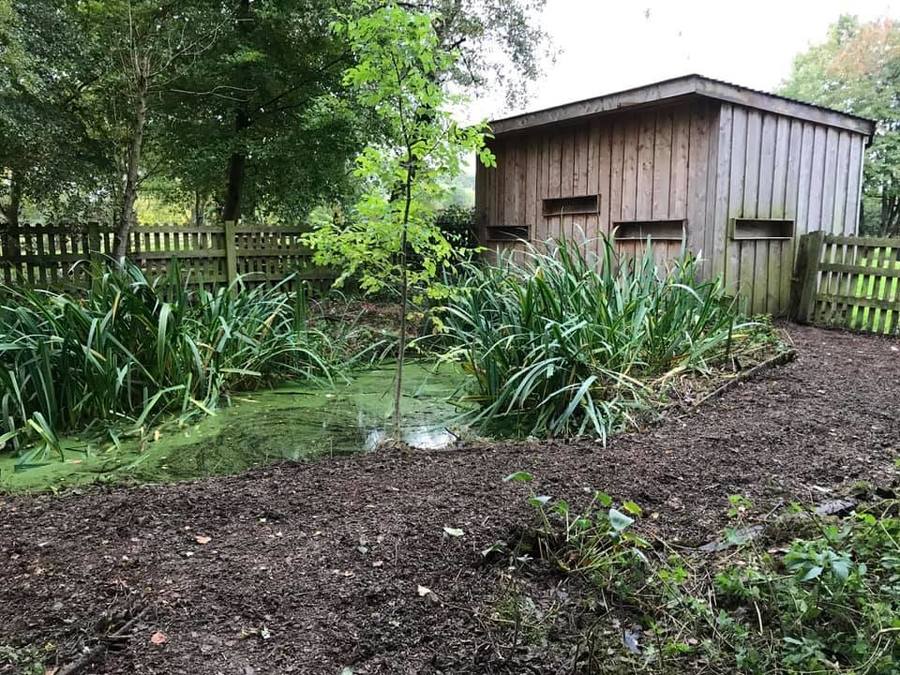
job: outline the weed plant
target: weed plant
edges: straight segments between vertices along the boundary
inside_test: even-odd
[[[627,501],[617,508],[609,496],[597,492],[588,505],[576,511],[565,502],[532,493],[528,500],[536,510],[535,520],[517,553],[520,562],[532,555],[550,563],[559,572],[584,578],[596,597],[580,598],[580,607],[596,607],[595,617],[581,616],[577,661],[584,672],[723,673],[840,673],[894,675],[900,672],[900,501],[885,500],[841,518],[818,516],[795,505],[789,521],[803,534],[765,542],[739,534],[747,531],[747,499],[732,496],[731,523],[723,538],[731,545],[719,553],[675,549],[662,540],[648,541],[631,530],[641,514],[638,506]],[[507,479],[529,482],[531,475],[520,471]],[[633,626],[623,635],[621,626]]]

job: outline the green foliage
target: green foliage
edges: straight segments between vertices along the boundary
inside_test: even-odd
[[[409,0],[404,6],[417,12],[431,14],[436,18],[433,23],[442,51],[459,51],[459,57],[443,76],[465,90],[484,92],[490,87],[494,91],[502,91],[509,106],[522,105],[529,84],[540,74],[542,58],[553,54],[546,32],[542,29],[541,14],[547,0]]]
[[[528,502],[537,510],[538,524],[533,531],[538,553],[542,559],[550,561],[562,571],[571,574],[583,574],[595,584],[615,590],[641,583],[646,577],[648,562],[645,552],[650,544],[631,529],[641,511],[634,502],[626,502],[618,509],[612,506],[613,498],[602,492],[595,492],[590,502],[582,509],[575,511],[567,501],[532,495]]]
[[[0,4],[0,138],[4,139],[0,153],[0,217],[15,223],[26,203],[38,203],[49,213],[64,211],[74,217],[89,206],[93,196],[86,193],[102,182],[111,170],[109,158],[92,132],[90,108],[80,94],[84,82],[93,76],[96,64],[79,32],[73,14],[60,10],[59,3],[51,0],[3,0]]]
[[[4,140],[0,161],[0,216],[13,221],[28,207],[45,218],[73,219],[86,214],[99,219],[126,212],[135,192],[152,193],[175,206],[178,213],[196,203],[213,213],[279,220],[301,220],[317,205],[354,201],[360,192],[348,166],[366,143],[376,144],[386,135],[380,116],[359,103],[358,92],[343,79],[357,57],[346,33],[329,29],[336,16],[352,21],[379,6],[350,0],[280,0],[276,2],[203,0],[0,0],[0,135]],[[434,81],[473,92],[495,82],[513,97],[522,94],[524,84],[536,77],[545,35],[537,23],[543,0],[438,0],[401,3],[405,11],[430,27],[436,52],[460,57],[431,64]],[[458,199],[467,199],[470,185],[455,185]]]
[[[697,282],[696,262],[690,256],[679,260],[668,276],[657,270],[650,251],[634,265],[616,260],[611,243],[604,240],[601,264],[572,242],[560,241],[547,253],[528,249],[526,265],[518,265],[510,256],[493,266],[470,266],[441,313],[446,339],[475,378],[476,388],[469,398],[479,406],[472,421],[500,431],[543,436],[593,434],[603,438],[635,421],[637,414],[661,400],[668,382],[686,371],[710,372],[731,351],[741,350],[766,338],[766,327],[743,321],[718,282]]]
[[[16,647],[0,643],[0,672],[12,672],[22,675],[44,675],[48,672],[43,663],[52,656],[56,649],[54,643],[47,643],[42,649],[34,646]],[[0,0],[0,19],[2,19],[2,0]]]
[[[435,222],[435,205],[446,192],[448,182],[461,173],[463,156],[474,151],[489,166],[494,158],[484,145],[485,125],[463,128],[454,121],[449,108],[461,99],[448,94],[440,79],[459,55],[441,50],[434,24],[437,18],[427,14],[410,12],[393,2],[367,12],[365,3],[358,5],[359,18],[348,17],[333,24],[334,32],[347,38],[353,49],[355,64],[345,72],[344,83],[355,92],[360,106],[372,111],[382,135],[370,142],[356,160],[355,176],[360,182],[363,194],[346,221],[321,220],[307,238],[318,264],[335,266],[343,270],[337,284],[356,276],[363,290],[372,294],[399,283],[402,277],[412,287],[428,288],[439,272],[450,264],[453,248]],[[415,268],[406,269],[406,247],[419,262]]]
[[[740,563],[727,566],[715,576],[715,585],[719,606],[728,608],[735,622],[744,609],[754,606],[772,634],[770,646],[759,644],[767,635],[757,635],[746,625],[745,653],[751,655],[749,672],[764,672],[777,664],[789,672],[829,671],[843,672],[897,673],[897,632],[900,628],[900,520],[890,514],[897,503],[880,505],[881,514],[858,513],[839,522],[817,522],[819,535],[809,539],[795,539],[780,557],[751,545],[745,545]]]
[[[84,297],[0,286],[3,299],[0,315],[0,440],[24,447],[37,440],[39,452],[59,448],[57,432],[124,427],[140,430],[165,413],[206,414],[230,393],[262,387],[282,379],[331,378],[335,364],[349,361],[340,344],[307,325],[307,310],[303,294],[289,294],[280,289],[244,289],[240,280],[231,288],[190,291],[177,272],[150,282],[137,266],[127,263],[97,274]]]
[[[278,2],[233,3],[241,14],[224,26],[220,37],[172,85],[165,116],[158,120],[156,152],[174,181],[182,190],[182,204],[195,192],[211,197],[221,207],[226,195],[226,175],[235,155],[244,158],[244,168],[238,189],[245,218],[300,220],[319,202],[342,200],[354,191],[347,167],[364,142],[370,121],[365,111],[356,107],[342,83],[342,74],[352,58],[346,40],[328,29],[335,12],[346,10],[350,3],[345,0],[282,0]]]
[[[842,110],[877,121],[876,137],[866,154],[864,191],[865,215],[864,230],[872,234],[900,235],[900,23],[888,18],[862,23],[854,16],[844,15],[829,28],[828,39],[796,57],[791,75],[780,91],[784,95]]]
[[[766,551],[750,540],[721,560],[700,552],[677,554],[661,540],[652,545],[630,530],[640,512],[626,502],[617,512],[610,497],[598,492],[584,508],[576,511],[564,501],[532,495],[528,498],[538,515],[524,543],[562,572],[586,577],[602,599],[602,621],[643,625],[644,643],[623,644],[621,629],[604,630],[595,624],[585,636],[586,651],[616,658],[626,672],[682,673],[686,672],[795,673],[830,672],[894,675],[899,672],[897,634],[900,629],[900,522],[897,501],[884,502],[842,519],[822,519],[808,512],[802,515],[816,527],[812,535]],[[734,515],[736,524],[742,524],[744,515]]]

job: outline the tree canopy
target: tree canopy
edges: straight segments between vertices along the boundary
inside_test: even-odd
[[[149,197],[180,208],[159,211],[228,218],[301,220],[318,204],[352,203],[363,188],[353,173],[353,158],[373,139],[383,136],[383,120],[355,96],[342,76],[358,57],[347,36],[328,29],[336,18],[373,9],[351,0],[172,0],[163,4],[146,0],[0,0],[0,220],[15,221],[26,204],[35,204],[46,217],[78,217],[88,206],[94,218],[117,221],[122,237],[135,219],[135,209]],[[514,100],[537,73],[546,42],[537,20],[544,0],[414,0],[399,4],[413,15],[427,17],[441,53],[457,55],[432,75],[439,86],[456,91],[499,86]]]
[[[863,231],[867,233],[900,236],[900,22],[885,18],[862,24],[855,16],[842,16],[829,30],[826,40],[796,57],[790,77],[780,89],[783,95],[835,108],[877,121],[876,137],[867,152],[865,165]]]
[[[0,152],[0,216],[15,224],[25,200],[40,201],[46,211],[76,214],[98,197],[96,191],[108,176],[111,168],[103,151],[103,144],[92,127],[90,107],[83,94],[95,68],[90,51],[79,33],[75,14],[44,0],[0,0]]]

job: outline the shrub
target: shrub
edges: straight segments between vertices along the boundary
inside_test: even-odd
[[[141,427],[167,411],[189,415],[208,412],[228,393],[265,386],[281,378],[331,378],[332,364],[342,358],[329,338],[306,325],[306,302],[304,293],[288,294],[281,289],[245,288],[239,281],[231,288],[189,291],[177,272],[150,282],[132,262],[97,272],[82,296],[49,291],[0,287],[4,299],[0,312],[0,441],[22,445],[36,435],[44,442],[39,449],[58,448],[57,434],[99,426],[109,428],[126,424]]]
[[[669,380],[687,370],[706,371],[736,349],[758,338],[760,325],[741,319],[734,303],[718,281],[698,282],[696,261],[689,255],[678,260],[668,274],[660,273],[650,251],[633,264],[617,260],[610,242],[604,239],[602,260],[597,261],[572,242],[561,241],[547,253],[528,248],[524,264],[517,264],[512,257],[504,257],[495,265],[470,267],[441,314],[447,338],[477,382],[470,399],[479,407],[472,421],[515,433],[547,436],[591,433],[603,437],[635,421],[635,415],[660,399]]]

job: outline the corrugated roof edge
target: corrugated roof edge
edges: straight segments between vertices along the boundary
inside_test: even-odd
[[[809,103],[696,74],[690,74],[625,90],[501,119],[490,122],[495,135],[516,132],[619,110],[623,110],[687,96],[697,95],[768,111],[849,130],[872,137],[875,129],[875,122],[865,118]]]

